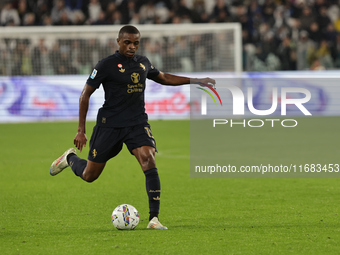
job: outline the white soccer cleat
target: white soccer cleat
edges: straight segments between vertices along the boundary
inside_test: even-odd
[[[147,227],[147,228],[156,229],[168,229],[168,228],[162,225],[159,221],[157,217],[153,217],[150,221]]]
[[[71,152],[72,153],[76,154],[76,150],[73,148],[71,148],[69,149],[62,154],[64,155],[61,156],[53,162],[50,168],[50,175],[54,176],[61,172],[62,170],[69,166],[68,162],[67,161],[67,154],[68,156]]]

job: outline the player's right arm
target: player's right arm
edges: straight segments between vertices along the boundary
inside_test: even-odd
[[[85,126],[86,120],[86,116],[88,111],[90,95],[97,89],[87,84],[85,84],[79,100],[79,118],[78,131],[74,139],[74,144],[78,149],[81,153],[83,146],[86,146],[87,139],[86,134],[86,130]]]

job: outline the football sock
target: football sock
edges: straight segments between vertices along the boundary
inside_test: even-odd
[[[71,152],[68,156],[67,154],[67,161],[72,170],[75,174],[77,176],[82,177],[83,172],[87,164],[87,161],[84,159],[79,158],[76,154],[72,153]]]
[[[160,213],[157,212],[150,212],[149,218],[149,222],[152,218],[157,217],[158,219],[158,214]]]
[[[66,161],[67,159],[67,161],[69,165],[69,161],[71,156],[75,156],[77,154],[73,153],[69,153],[67,156]]]
[[[160,180],[158,174],[157,168],[153,168],[145,171],[144,172],[146,179],[146,186],[147,194],[149,198],[149,209],[150,215],[149,220],[150,220],[154,217],[158,217],[159,210],[160,204]]]

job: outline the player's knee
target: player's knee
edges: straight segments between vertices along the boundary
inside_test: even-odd
[[[154,155],[150,153],[151,154],[147,154],[143,155],[141,162],[141,165],[143,169],[147,169],[154,168],[155,166],[155,159]]]
[[[88,161],[88,164],[84,170],[83,174],[82,175],[82,179],[85,181],[90,183],[94,181],[99,177],[102,172],[104,168],[105,164],[93,165],[95,163]]]
[[[83,180],[84,180],[89,183],[90,183],[94,182],[97,178],[96,176],[95,178],[93,177],[83,176]]]
[[[82,176],[82,179],[87,182],[90,183],[94,182],[99,176],[88,174],[87,174],[84,172]]]

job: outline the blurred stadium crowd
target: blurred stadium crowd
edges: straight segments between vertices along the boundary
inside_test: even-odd
[[[1,26],[49,26],[82,25],[135,24],[219,23],[230,22],[239,22],[242,26],[243,54],[243,71],[301,70],[311,70],[336,69],[340,68],[340,0],[246,0],[242,1],[232,0],[103,0],[20,0],[6,1],[2,0],[0,4],[0,20]],[[64,48],[62,43],[57,43],[52,47],[46,47],[44,39],[40,40],[38,44],[33,47],[28,40],[18,40],[14,43],[8,41],[4,38],[0,38],[0,75],[71,74],[88,74],[95,63],[101,58],[114,52],[117,47],[114,40],[108,42],[105,47],[99,46],[95,39],[84,42],[75,40]],[[177,71],[173,68],[181,66],[175,61],[164,61],[163,67],[168,71]],[[153,54],[159,53],[163,45],[155,44],[151,45],[144,45]],[[171,50],[180,52],[171,52],[173,57],[180,56],[183,52],[183,48],[192,47],[188,44]],[[87,55],[79,54],[87,47]],[[169,58],[169,55],[160,55],[160,58]],[[11,66],[5,65],[9,61],[13,62]],[[194,67],[193,71],[201,71]],[[96,59],[88,61],[91,57]]]

